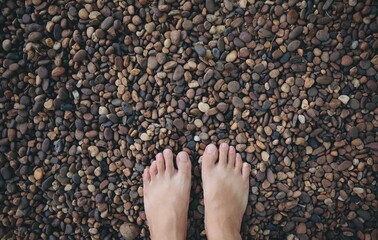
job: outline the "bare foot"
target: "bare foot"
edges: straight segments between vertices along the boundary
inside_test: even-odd
[[[209,240],[215,239],[218,240],[225,239],[230,240],[237,239],[241,239],[240,233],[241,223],[248,201],[250,166],[248,163],[243,163],[240,154],[236,154],[235,148],[223,142],[219,148],[219,153],[215,145],[211,144],[207,146],[202,159],[202,175],[204,195],[205,213],[205,224],[206,234]]]
[[[144,203],[147,220],[150,229],[151,239],[156,240],[170,239],[175,240],[183,240],[186,238],[187,220],[191,182],[191,162],[187,153],[181,152],[178,154],[176,159],[178,170],[174,168],[172,151],[166,148],[163,152],[156,155],[156,161],[153,161],[150,168],[146,168],[143,175],[144,191]]]

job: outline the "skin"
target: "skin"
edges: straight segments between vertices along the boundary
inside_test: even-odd
[[[241,239],[240,232],[242,218],[247,206],[249,186],[249,177],[251,169],[249,163],[243,163],[240,154],[237,154],[234,147],[229,147],[228,144],[222,143],[218,150],[215,145],[211,144],[206,147],[202,160],[202,174],[205,209],[205,224],[206,234],[209,240],[236,239]],[[147,167],[143,175],[144,189],[144,202],[146,215],[151,235],[151,239],[156,240],[169,239],[176,240],[181,240],[186,239],[186,233],[187,219],[190,195],[191,181],[191,162],[186,152],[180,152],[177,156],[176,161],[178,169],[175,169],[173,163],[173,154],[171,150],[167,149],[156,155],[156,161],[152,162],[151,167]]]

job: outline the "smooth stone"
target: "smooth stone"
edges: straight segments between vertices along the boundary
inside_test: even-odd
[[[12,176],[12,175],[11,171],[9,167],[4,167],[0,169],[0,171],[1,175],[4,180],[9,180]]]
[[[272,78],[275,78],[279,76],[280,75],[280,71],[278,69],[274,69],[269,72],[269,76]]]
[[[120,227],[119,231],[121,235],[124,239],[125,240],[132,240],[136,239],[139,235],[140,234],[140,230],[138,226],[132,223],[123,223]]]
[[[196,52],[200,57],[204,57],[206,54],[206,50],[203,45],[200,45],[198,44],[194,46],[194,49]]]
[[[349,96],[345,95],[341,95],[337,98],[344,104],[347,104],[349,102],[350,98]]]
[[[49,189],[51,187],[54,180],[54,177],[53,176],[49,176],[48,178],[43,181],[41,186],[43,191],[45,191]]]
[[[300,45],[301,42],[299,40],[295,40],[291,42],[290,42],[287,47],[287,50],[290,51],[294,51],[298,49]]]
[[[198,104],[198,109],[202,112],[204,113],[208,111],[210,108],[210,107],[207,103],[201,102]]]
[[[249,32],[245,31],[243,32],[241,32],[239,36],[239,37],[243,42],[248,43],[252,41],[252,36]]]
[[[215,1],[213,0],[206,0],[205,5],[207,12],[212,14],[213,13],[215,12]]]
[[[318,76],[316,79],[316,82],[320,84],[327,85],[333,82],[333,78],[329,76],[325,75],[320,75],[322,76]]]
[[[330,36],[329,37],[329,33],[324,30],[319,30],[318,32],[317,30],[316,37],[316,38],[323,42],[327,41],[328,40]]]
[[[241,98],[240,98],[236,96],[235,95],[232,99],[232,103],[235,107],[240,109],[244,108],[245,105]]]
[[[64,74],[65,72],[65,68],[61,67],[56,67],[52,70],[51,75],[53,77],[58,77]]]
[[[2,48],[6,51],[10,51],[12,47],[11,40],[7,39],[6,39],[4,40],[3,40],[2,44]]]
[[[73,57],[73,61],[75,62],[79,62],[83,61],[86,57],[87,53],[84,49],[80,49],[78,52],[77,51]]]
[[[173,80],[177,81],[180,80],[181,80],[184,75],[184,67],[183,69],[182,65],[177,65],[173,74],[173,78],[172,76]]]
[[[350,66],[353,62],[353,61],[352,57],[348,55],[344,55],[341,60],[341,65],[346,67]]]
[[[337,170],[340,171],[344,171],[346,170],[353,165],[352,161],[346,160],[344,161],[340,164],[337,166]]]
[[[111,16],[107,16],[109,17],[105,18],[103,22],[101,23],[100,28],[105,31],[106,31],[112,26],[114,22],[114,18]]]
[[[232,82],[229,82],[227,86],[228,86],[228,90],[232,93],[235,93],[239,91],[240,90],[240,86],[239,82],[235,81],[230,81]]]
[[[237,58],[237,52],[238,51],[234,50],[232,51],[227,55],[225,60],[227,61],[225,62],[231,63],[229,62],[234,62]]]
[[[185,124],[183,120],[179,118],[176,118],[173,122],[173,124],[177,129],[181,131],[182,130],[184,129]]]
[[[298,14],[296,10],[292,9],[291,8],[288,12],[287,17],[287,23],[290,24],[295,24],[297,22],[298,18]]]
[[[152,56],[148,57],[147,63],[147,67],[152,70],[155,70],[159,65],[155,56]]]
[[[171,42],[173,45],[179,45],[180,41],[181,35],[180,31],[176,30],[174,30],[170,32],[170,36]]]
[[[255,65],[253,71],[254,69],[254,72],[258,73],[262,73],[266,68],[266,65],[265,65],[261,63]]]
[[[296,26],[289,34],[289,39],[295,39],[302,34],[303,30],[303,26]]]

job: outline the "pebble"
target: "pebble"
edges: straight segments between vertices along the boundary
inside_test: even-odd
[[[299,40],[295,40],[291,42],[290,42],[287,47],[287,50],[290,51],[294,51],[298,49],[300,45],[301,42]]]
[[[243,109],[245,105],[243,101],[239,97],[235,96],[232,98],[232,103],[236,108]]]
[[[262,160],[268,162],[269,161],[269,157],[270,157],[269,153],[265,151],[262,151],[261,154]]]
[[[330,38],[329,33],[324,30],[320,30],[316,32],[316,38],[323,42],[327,41]]]
[[[232,82],[229,82],[227,86],[228,86],[228,91],[230,91],[232,93],[236,93],[240,90],[240,86],[239,82],[235,81],[230,81]]]
[[[198,104],[198,108],[201,112],[206,113],[210,108],[210,107],[207,103],[201,102]]]
[[[212,14],[213,13],[215,12],[215,5],[216,7],[215,2],[214,0],[206,0],[205,5],[207,12]]]
[[[278,69],[274,69],[269,72],[269,76],[272,78],[275,78],[279,76],[280,72]]]
[[[182,65],[177,65],[177,66],[174,71],[173,76],[173,80],[177,81],[180,80],[181,80],[181,79],[184,75],[184,67],[183,69]]]
[[[287,23],[290,24],[295,24],[297,22],[298,18],[298,14],[296,10],[292,9],[291,8],[288,12],[287,17]]]
[[[136,239],[139,235],[140,234],[140,230],[137,225],[136,225],[132,223],[123,223],[120,227],[119,231],[124,240],[132,240]]]
[[[346,161],[348,160],[342,162],[342,163],[338,165],[337,170],[340,171],[344,171],[348,169],[348,168],[352,166],[352,162],[350,161]]]
[[[196,45],[195,44],[194,49],[199,56],[204,57],[206,54],[206,50],[203,45]]]
[[[180,31],[176,30],[172,30],[174,31],[171,31],[170,36],[171,41],[173,45],[177,45],[179,44],[181,39],[181,35]]]
[[[102,30],[106,31],[113,25],[114,21],[113,16],[109,16],[105,18],[101,24],[100,27]]]
[[[232,51],[227,55],[225,61],[231,63],[229,62],[234,62],[237,58],[237,52],[238,51],[234,50]]]
[[[346,95],[340,95],[338,98],[342,103],[346,105],[349,101],[350,97]]]
[[[4,180],[8,180],[11,179],[12,176],[11,171],[9,167],[2,167],[0,170],[1,175]]]
[[[2,46],[3,50],[6,51],[10,51],[12,47],[11,40],[7,39],[5,39],[4,41],[3,39]]]
[[[327,85],[332,83],[333,82],[333,78],[329,76],[324,75],[320,75],[322,76],[318,76],[316,79],[316,82],[320,84]]]
[[[87,53],[85,50],[82,49],[77,52],[75,54],[73,58],[73,61],[76,62],[83,62],[81,61],[85,60]]]
[[[346,67],[350,66],[353,62],[353,59],[348,55],[344,55],[341,60],[341,65],[342,65]]]
[[[43,177],[44,172],[43,174],[43,168],[39,168],[41,167],[37,168],[34,170],[34,179],[37,180],[37,181],[42,179]]]

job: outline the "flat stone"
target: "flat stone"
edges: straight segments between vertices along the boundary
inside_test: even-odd
[[[338,165],[337,170],[339,171],[343,171],[347,170],[350,166],[351,167],[353,163],[351,162],[353,161],[346,160],[344,161],[340,164]]]
[[[317,38],[321,41],[323,42],[328,40],[329,38],[329,33],[324,30],[319,30],[318,32],[317,30],[316,37]]]
[[[303,26],[296,26],[289,34],[289,39],[295,39],[302,34],[303,30]]]
[[[244,108],[245,104],[244,106],[244,103],[241,98],[240,98],[236,96],[235,95],[232,99],[232,103],[235,107],[240,109]]]
[[[159,65],[155,56],[152,56],[148,57],[147,63],[147,67],[152,70],[155,70]]]
[[[179,45],[181,37],[181,35],[180,31],[176,30],[174,30],[170,32],[170,36],[171,42],[173,45]]]
[[[235,93],[239,91],[240,89],[240,85],[238,81],[232,81],[230,82],[229,82],[227,86],[228,86],[228,90],[232,93]]]
[[[212,14],[213,13],[215,12],[215,1],[213,0],[206,0],[205,5],[207,12]]]
[[[49,176],[48,178],[43,181],[41,186],[43,191],[45,191],[49,189],[51,187],[54,180],[54,177],[53,176]]]
[[[210,107],[207,103],[201,102],[198,104],[198,109],[202,112],[204,113],[208,111],[210,108]]]
[[[270,157],[269,153],[265,151],[262,151],[261,154],[262,160],[268,162],[269,161],[269,157]]]
[[[274,69],[269,72],[269,76],[272,78],[275,78],[279,76],[280,75],[280,71],[278,69]]]
[[[194,49],[199,56],[204,57],[206,54],[206,50],[203,45],[200,45],[198,44],[194,46]]]
[[[325,75],[320,75],[322,76],[318,76],[316,79],[316,82],[320,84],[327,85],[333,82],[333,78],[329,76]]]
[[[73,57],[73,61],[75,62],[79,62],[83,61],[86,57],[87,53],[85,50],[81,49],[78,52],[77,51]]]
[[[53,77],[58,77],[64,74],[65,72],[65,68],[61,67],[56,67],[52,70],[51,75]]]
[[[182,65],[177,65],[173,74],[173,80],[177,81],[182,79],[182,78],[184,75],[184,67],[183,69]]]
[[[125,223],[121,225],[119,231],[124,240],[134,240],[139,236],[140,232],[140,230],[138,226],[132,223]]]
[[[337,98],[344,104],[347,104],[349,102],[350,98],[349,96],[345,95],[341,95]]]
[[[234,62],[237,58],[237,52],[238,51],[234,50],[232,51],[227,55],[225,61],[231,63],[229,62]]]
[[[291,8],[288,12],[287,17],[287,23],[290,24],[295,24],[297,22],[298,18],[298,14],[296,10],[292,9]]]
[[[113,25],[114,19],[112,16],[107,16],[109,17],[106,17],[102,23],[101,22],[100,28],[105,31],[106,31]]]
[[[352,57],[348,55],[344,55],[341,60],[341,65],[346,67],[350,66],[353,62],[353,61]]]
[[[37,181],[43,178],[44,173],[43,168],[39,167],[40,168],[36,168],[34,171],[34,174],[33,175],[36,181],[37,179]]]
[[[299,40],[295,40],[291,42],[290,42],[287,47],[287,50],[290,51],[294,51],[298,49],[300,45],[301,42]]]
[[[297,225],[297,231],[296,229],[297,234],[305,234],[307,232],[307,228],[305,223],[299,223],[298,227]]]

